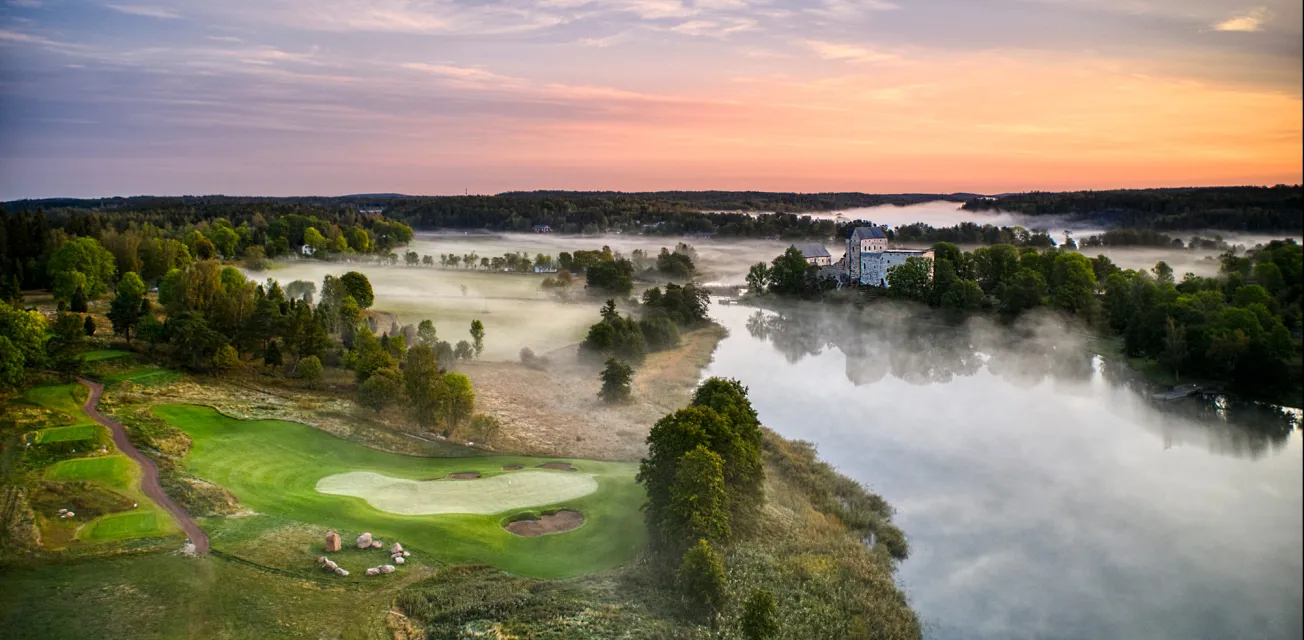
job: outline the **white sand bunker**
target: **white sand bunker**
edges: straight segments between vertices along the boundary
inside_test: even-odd
[[[474,480],[437,480],[417,481],[390,477],[372,472],[352,472],[327,476],[317,481],[316,490],[321,493],[363,498],[373,507],[382,511],[402,515],[461,514],[493,514],[513,509],[554,504],[594,493],[599,486],[593,476],[588,474],[523,471]]]

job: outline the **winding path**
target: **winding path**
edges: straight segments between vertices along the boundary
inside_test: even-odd
[[[207,536],[185,509],[165,493],[160,485],[157,466],[154,461],[137,450],[129,440],[123,426],[98,413],[97,406],[103,391],[103,385],[80,377],[78,381],[89,389],[88,399],[83,407],[84,412],[98,423],[110,429],[116,448],[140,465],[142,470],[140,482],[142,491],[157,504],[168,511],[183,530],[194,545],[196,553],[207,553],[209,549],[209,541]]]

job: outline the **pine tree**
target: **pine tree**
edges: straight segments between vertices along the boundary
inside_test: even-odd
[[[69,306],[69,310],[75,313],[85,313],[88,309],[88,299],[85,290],[82,286],[78,286],[70,298]]]
[[[264,364],[268,366],[280,367],[283,363],[282,353],[279,345],[279,341],[274,340],[270,342],[265,350],[263,357]]]
[[[83,330],[86,336],[90,337],[94,336],[96,329],[96,325],[92,316],[86,314],[83,324]]]
[[[609,404],[627,402],[631,397],[631,383],[633,372],[632,368],[626,363],[614,358],[609,358],[605,363],[605,367],[601,373],[602,387],[598,394],[603,401]]]

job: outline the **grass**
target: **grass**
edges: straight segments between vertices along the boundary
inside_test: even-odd
[[[96,425],[81,409],[87,397],[86,388],[79,384],[63,384],[61,385],[43,385],[30,388],[24,394],[24,400],[66,416],[69,422],[67,426]]]
[[[39,444],[58,442],[77,441],[93,439],[96,435],[97,425],[78,425],[45,429],[37,432],[35,442]]]
[[[114,541],[132,538],[165,536],[176,532],[176,527],[170,516],[164,512],[138,489],[139,467],[123,454],[99,457],[70,459],[59,462],[46,469],[45,480],[53,482],[91,482],[125,495],[139,506],[133,510],[105,515],[86,523],[77,533],[78,539],[90,542]]]
[[[138,476],[138,468],[133,461],[122,455],[113,455],[100,457],[71,459],[58,462],[47,469],[45,476],[47,480],[59,482],[76,481],[84,481],[95,482],[107,487],[118,489],[127,489],[133,486]]]
[[[79,534],[80,538],[91,541],[108,541],[142,537],[153,537],[173,532],[177,529],[169,516],[161,511],[151,509],[107,515],[88,524]]]
[[[81,355],[84,362],[95,362],[103,360],[107,360],[132,355],[132,352],[121,350],[106,349],[90,351]]]
[[[155,406],[155,414],[192,437],[192,448],[186,460],[188,473],[228,488],[246,506],[257,511],[333,529],[346,536],[368,531],[386,541],[399,541],[409,548],[448,563],[482,563],[525,576],[544,578],[570,577],[618,566],[632,560],[643,547],[645,532],[639,508],[644,494],[634,481],[635,464],[569,460],[581,473],[592,474],[599,485],[596,493],[557,504],[537,505],[536,509],[569,508],[584,512],[587,526],[563,535],[523,538],[510,534],[499,526],[505,514],[482,515],[460,514],[404,516],[381,512],[360,499],[319,493],[315,484],[325,476],[356,471],[367,471],[418,481],[457,472],[478,471],[485,478],[503,474],[502,466],[516,464],[532,469],[548,459],[505,456],[466,458],[423,458],[379,452],[298,423],[271,420],[243,421],[229,418],[208,407],[181,405]]]

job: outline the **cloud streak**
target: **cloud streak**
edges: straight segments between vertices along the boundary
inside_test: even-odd
[[[125,14],[152,18],[172,20],[181,18],[180,14],[164,7],[151,5],[125,4],[105,4],[106,7],[115,11]]]
[[[1217,31],[1244,32],[1253,32],[1260,31],[1263,24],[1267,16],[1267,12],[1265,8],[1260,7],[1252,10],[1245,14],[1233,17],[1215,24],[1213,28]]]

